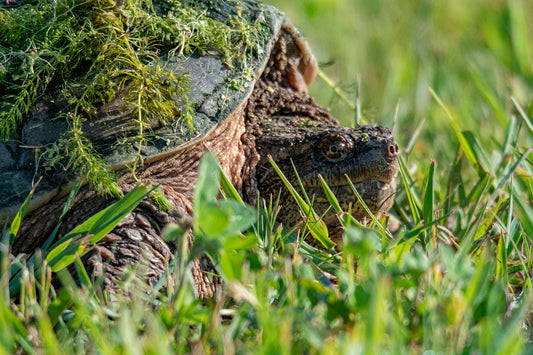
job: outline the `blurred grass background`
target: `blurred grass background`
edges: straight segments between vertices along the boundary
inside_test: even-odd
[[[532,99],[533,85],[533,2],[524,0],[484,0],[460,1],[408,0],[399,2],[388,0],[305,0],[301,1],[269,0],[267,2],[284,11],[306,38],[325,73],[355,103],[359,74],[363,117],[369,122],[394,127],[394,133],[405,153],[414,160],[434,158],[438,161],[453,159],[458,144],[446,115],[430,94],[430,86],[443,101],[462,130],[472,130],[487,149],[495,141],[501,141],[509,118],[513,110],[510,98],[513,97],[526,109]],[[331,108],[333,115],[346,125],[353,125],[356,113],[322,80],[318,77],[310,88],[310,93],[320,104]],[[408,153],[406,149],[416,129],[424,121],[421,132]],[[397,121],[393,122],[398,103]]]

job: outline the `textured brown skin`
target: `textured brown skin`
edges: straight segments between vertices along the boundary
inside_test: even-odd
[[[333,187],[345,182],[344,174],[348,173],[374,213],[384,213],[391,207],[395,186],[397,146],[387,129],[381,127],[354,129],[338,126],[327,110],[317,105],[307,95],[307,85],[313,76],[307,64],[299,61],[302,44],[291,40],[292,33],[283,33],[261,78],[257,82],[251,97],[223,122],[206,135],[189,143],[180,152],[144,166],[137,174],[144,181],[160,185],[167,198],[172,202],[174,210],[168,213],[160,211],[150,200],[144,201],[111,232],[85,260],[91,270],[104,273],[105,285],[112,290],[128,266],[136,265],[141,277],[153,284],[161,277],[172,257],[173,247],[161,239],[161,232],[166,225],[192,216],[192,197],[198,174],[199,160],[207,149],[218,157],[221,166],[233,184],[253,204],[258,195],[267,198],[271,194],[277,195],[281,185],[265,157],[270,153],[295,185],[290,158],[294,163],[301,176],[305,176],[306,191],[311,195],[316,193],[315,206],[320,212],[326,209],[316,178],[320,172]],[[63,197],[36,210],[24,220],[12,250],[14,254],[29,253],[38,248],[53,229],[66,199]],[[73,206],[64,219],[59,235],[64,234],[114,201],[100,197],[85,186],[79,193]],[[204,298],[214,294],[221,281],[211,276],[214,271],[207,256],[195,261],[192,270],[198,296]],[[336,164],[324,158],[324,154],[340,135],[353,141],[345,159]],[[286,226],[293,226],[302,220],[288,193],[282,191],[282,201],[285,206],[279,220]],[[333,189],[346,210],[351,204],[357,218],[363,217],[352,193],[343,185]],[[119,180],[124,194],[136,185],[131,173],[125,173]],[[335,215],[330,214],[325,217],[337,242],[340,235]],[[189,234],[189,243],[194,242]]]
[[[294,169],[295,167],[308,196],[312,199],[315,211],[322,216],[331,207],[320,182],[319,175],[323,177],[345,211],[350,211],[356,219],[361,220],[368,215],[358,201],[347,180],[348,176],[372,213],[382,214],[389,210],[393,202],[396,185],[398,147],[389,130],[379,126],[363,126],[356,129],[323,124],[308,120],[283,117],[272,117],[270,122],[265,122],[260,127],[263,133],[256,141],[256,149],[262,157],[271,156],[294,187],[300,190]],[[264,197],[280,195],[282,208],[277,221],[292,228],[301,219],[299,209],[291,195],[268,160],[262,159],[256,167],[256,178],[260,195]],[[338,218],[330,211],[322,217],[329,230],[331,239],[337,243],[341,242],[342,235],[339,231]]]
[[[244,190],[248,201],[253,205],[258,193],[263,198],[280,197],[281,208],[277,221],[290,228],[303,221],[299,208],[294,199],[266,157],[270,155],[294,187],[300,191],[294,168],[296,169],[308,196],[314,199],[313,207],[318,214],[322,215],[331,208],[318,177],[320,173],[337,198],[344,211],[351,211],[355,218],[361,220],[368,216],[356,197],[348,183],[348,176],[372,213],[380,215],[386,213],[393,204],[395,191],[399,149],[389,129],[379,126],[362,126],[358,128],[351,128],[339,126],[337,121],[331,117],[328,110],[321,107],[304,93],[296,93],[289,85],[285,86],[278,73],[267,72],[257,84],[247,106],[247,135],[253,134],[255,152],[261,157],[248,177],[250,187]],[[324,221],[328,227],[330,238],[337,243],[341,242],[342,232],[336,215],[329,210],[324,216]],[[314,240],[307,240],[314,245]]]

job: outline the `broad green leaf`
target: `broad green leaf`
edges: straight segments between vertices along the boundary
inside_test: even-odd
[[[48,314],[51,319],[57,321],[61,314],[70,308],[73,304],[72,295],[66,287],[62,287],[56,297],[50,304],[48,310]]]
[[[236,253],[233,251],[224,249],[220,251],[220,266],[224,275],[227,280],[236,279],[240,280],[242,277],[242,265],[245,260],[246,256],[244,253]]]
[[[231,236],[226,239],[224,243],[224,249],[229,251],[234,250],[248,250],[254,248],[257,244],[257,237],[252,234],[250,234],[245,237],[239,235]]]
[[[242,204],[235,200],[222,200],[204,204],[200,207],[198,219],[199,228],[209,237],[219,237],[223,238],[232,235],[238,234],[252,225],[256,219],[256,212],[252,207]]]
[[[137,186],[118,201],[99,212],[94,215],[68,233],[51,247],[52,249],[46,258],[47,262],[54,272],[56,272],[71,264],[74,260],[76,254],[82,255],[89,251],[89,248],[100,240],[108,233],[129,213],[142,201],[147,194],[146,188],[142,186]]]
[[[194,194],[193,208],[194,210],[194,229],[197,234],[201,231],[207,238],[225,238],[229,236],[236,235],[248,228],[255,222],[256,216],[256,211],[251,207],[244,203],[219,166],[216,157],[211,153],[207,152],[202,158],[200,163],[198,180]],[[229,199],[223,200],[217,200],[219,189],[219,178],[224,192]]]
[[[395,255],[395,260],[398,264],[399,267],[403,266],[405,262],[403,256],[411,250],[412,246],[416,241],[418,238],[418,232],[417,234],[409,239],[404,240],[400,240],[393,249],[394,257]]]
[[[375,230],[365,231],[364,230],[352,227],[346,229],[345,237],[346,241],[344,245],[344,251],[349,252],[356,257],[362,255],[369,255],[369,253],[377,253],[380,248],[380,243]]]
[[[144,186],[138,186],[129,192],[122,198],[104,210],[100,218],[95,219],[94,224],[86,234],[94,234],[91,238],[91,243],[96,243],[112,230],[116,225],[121,220],[137,206],[149,193],[157,187],[155,187],[148,192]],[[68,234],[75,235],[85,231],[84,230],[92,224],[89,222],[86,226],[80,225]]]
[[[211,152],[206,152],[200,161],[198,176],[198,178],[194,192],[193,209],[195,218],[194,225],[194,229],[198,230],[199,224],[198,226],[199,221],[203,218],[202,214],[203,206],[210,203],[215,200],[218,194],[219,188],[218,184],[219,180],[219,166],[216,158]]]
[[[60,244],[55,246],[47,256],[47,262],[51,268],[53,272],[57,272],[64,268],[73,263],[75,259],[75,255],[81,254],[82,255],[89,251],[89,245],[88,240],[91,236],[84,238],[80,235],[76,236],[64,241]]]
[[[226,200],[219,201],[220,208],[228,214],[230,223],[224,231],[224,235],[235,235],[248,228],[255,222],[256,218],[256,212],[251,206],[242,204],[238,201],[230,199]]]
[[[204,203],[197,211],[196,219],[200,230],[208,236],[218,236],[222,234],[227,229],[230,222],[230,216],[226,212],[221,209],[217,207],[215,203]]]

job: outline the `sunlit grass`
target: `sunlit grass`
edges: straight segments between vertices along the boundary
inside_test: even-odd
[[[333,83],[355,101],[354,86],[360,73],[363,113],[367,120],[392,126],[396,105],[400,101],[394,133],[403,147],[396,200],[390,216],[361,227],[340,209],[331,193],[328,197],[346,229],[344,242],[337,246],[341,254],[328,254],[310,247],[304,240],[317,236],[326,241],[323,228],[309,228],[298,235],[276,225],[277,205],[275,199],[259,202],[257,212],[244,205],[225,177],[205,173],[218,169],[210,155],[203,161],[194,203],[196,245],[188,251],[184,230],[171,225],[164,237],[178,241],[171,275],[146,294],[132,271],[120,285],[126,296],[110,303],[98,280],[83,277],[83,267],[78,262],[77,269],[84,281],[79,288],[68,273],[58,272],[60,290],[52,286],[52,272],[43,265],[47,257],[36,258],[29,268],[5,252],[15,230],[7,230],[3,239],[0,286],[0,354],[31,353],[171,354],[176,353],[230,353],[417,354],[431,351],[441,354],[527,354],[533,351],[528,313],[532,310],[531,277],[533,222],[533,154],[533,109],[531,105],[533,83],[531,3],[524,1],[447,1],[314,1],[279,3],[303,31],[321,62],[334,60],[334,65],[322,67]],[[193,258],[207,252],[224,281],[220,295],[204,303],[196,298],[188,275]],[[333,113],[347,124],[356,113],[331,93],[335,90],[317,80],[311,91],[325,105],[334,97]],[[294,185],[293,194],[299,193],[304,216],[312,216],[312,197]],[[228,199],[216,202],[219,182]],[[419,136],[412,135],[424,118]],[[115,214],[130,204],[124,202]],[[12,292],[16,281],[20,292]]]
[[[256,212],[237,199],[217,201],[217,183],[222,180],[226,197],[235,194],[221,175],[208,173],[219,170],[211,154],[202,160],[194,205],[196,215],[193,230],[196,245],[188,252],[185,230],[172,226],[164,233],[166,240],[175,239],[178,245],[170,277],[162,288],[146,289],[133,273],[127,273],[114,302],[109,303],[101,284],[86,277],[81,264],[76,264],[81,288],[65,270],[57,273],[62,285],[58,291],[53,285],[43,257],[10,281],[5,266],[18,262],[4,254],[2,283],[5,288],[0,304],[5,330],[1,343],[7,354],[22,349],[47,353],[140,353],[223,352],[229,349],[241,353],[418,353],[428,350],[450,354],[461,353],[512,354],[526,351],[529,331],[526,317],[531,307],[529,270],[531,257],[530,241],[526,233],[533,220],[527,207],[524,215],[514,216],[515,191],[516,169],[526,161],[518,153],[515,158],[502,156],[506,169],[501,179],[484,174],[474,189],[452,195],[446,210],[434,208],[439,201],[435,162],[430,163],[424,185],[405,187],[411,197],[400,197],[396,209],[404,211],[405,224],[394,232],[352,225],[349,219],[340,218],[346,229],[344,241],[339,247],[342,254],[332,256],[317,250],[275,225],[276,204],[267,205]],[[188,275],[193,259],[203,253],[208,254],[224,282],[221,293],[205,304],[196,298]],[[94,227],[101,220],[112,219],[109,213],[125,213],[131,206],[126,195],[116,206],[83,224]],[[6,292],[17,279],[20,285],[20,293]],[[407,185],[413,179],[402,170],[402,180]],[[74,251],[61,254],[67,262]]]

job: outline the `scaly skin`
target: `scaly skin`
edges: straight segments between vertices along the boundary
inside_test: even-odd
[[[261,158],[256,168],[256,178],[260,196],[267,198],[272,194],[275,198],[279,192],[282,209],[277,220],[290,228],[302,220],[297,204],[266,157],[270,155],[296,189],[300,190],[294,169],[296,169],[306,193],[314,201],[313,208],[321,216],[330,206],[318,177],[320,175],[324,178],[345,211],[351,210],[353,216],[359,220],[363,219],[367,214],[351,189],[347,180],[348,176],[362,197],[372,213],[382,214],[389,210],[393,203],[396,184],[398,147],[389,129],[379,126],[362,126],[358,128],[351,128],[325,124],[305,118],[287,116],[261,120],[259,127],[262,133],[255,139],[256,149]],[[329,212],[323,217],[334,241],[338,242],[342,235],[338,230],[339,224],[334,212]]]

